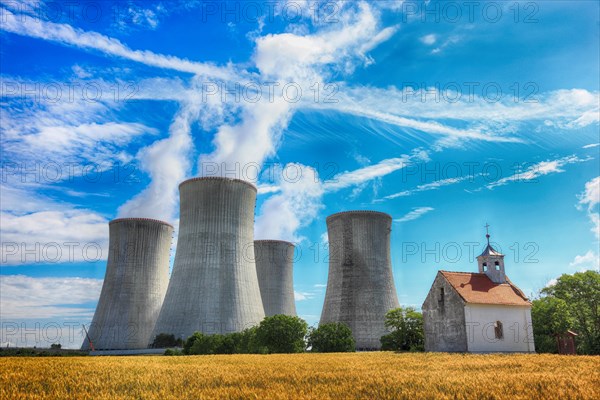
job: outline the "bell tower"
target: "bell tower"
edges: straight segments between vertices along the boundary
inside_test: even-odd
[[[484,273],[495,283],[506,283],[506,279],[504,261],[504,255],[496,251],[490,244],[489,225],[486,223],[485,227],[486,231],[487,246],[477,258],[479,273]]]

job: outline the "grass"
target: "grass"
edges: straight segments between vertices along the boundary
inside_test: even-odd
[[[397,354],[386,352],[366,353],[271,355],[232,355],[171,357],[161,356],[142,356],[138,357],[0,358],[0,399],[40,399],[44,398],[111,399],[127,398],[150,399],[179,399],[184,398],[217,399],[472,399],[600,399],[600,357],[543,355],[476,355],[419,353]]]

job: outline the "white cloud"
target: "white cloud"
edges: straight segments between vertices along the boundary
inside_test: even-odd
[[[150,51],[132,50],[117,39],[94,32],[88,32],[71,26],[67,24],[61,24],[45,21],[23,14],[15,14],[8,9],[2,8],[3,19],[1,29],[16,34],[55,42],[66,45],[75,46],[83,49],[100,51],[108,55],[124,58],[151,66],[192,73],[220,79],[229,79],[233,77],[232,71],[209,64],[201,63],[166,55],[157,54]]]
[[[594,144],[590,144],[582,146],[582,148],[586,149],[593,148],[600,146],[600,143],[592,143]]]
[[[175,219],[178,196],[178,185],[184,179],[190,168],[189,155],[192,145],[190,129],[190,118],[189,110],[185,109],[177,114],[170,127],[170,137],[157,141],[140,151],[137,156],[140,161],[141,168],[149,173],[152,179],[149,185],[140,193],[121,206],[118,211],[119,217],[147,217],[171,222]]]
[[[577,255],[574,259],[569,265],[570,267],[575,268],[579,271],[585,270],[589,270],[600,271],[600,255],[590,249],[586,254],[582,255]]]
[[[421,42],[427,45],[432,45],[436,43],[437,39],[437,38],[435,34],[430,34],[423,36],[420,38]]]
[[[600,176],[588,181],[585,185],[585,190],[579,197],[579,204],[583,206],[587,206],[588,210],[590,210],[600,203]]]
[[[220,126],[213,140],[215,150],[209,154],[202,155],[199,160],[200,166],[204,164],[213,163],[220,166],[219,173],[224,175],[231,171],[238,171],[236,177],[243,179],[248,177],[242,172],[253,165],[260,169],[266,158],[274,155],[280,140],[281,135],[291,116],[291,108],[292,104],[280,96],[272,101],[265,99],[255,103],[243,103],[239,123],[234,125],[227,124]]]
[[[76,158],[82,160],[91,161],[100,164],[112,161],[120,161],[125,163],[129,161],[129,156],[117,149],[129,143],[133,138],[148,134],[156,134],[156,130],[139,123],[119,123],[109,122],[104,124],[90,123],[73,126],[43,126],[35,133],[21,136],[19,140],[7,143],[6,150],[15,153],[26,154],[24,153],[44,154],[55,160],[70,160]]]
[[[384,197],[385,200],[396,199],[394,198],[409,196],[415,193],[432,190],[436,190],[441,187],[455,184],[463,181],[471,177],[457,177],[455,178],[450,178],[439,180],[429,183],[417,186],[415,189],[398,192]]]
[[[549,287],[553,286],[557,283],[557,279],[556,278],[552,278],[554,279],[550,279],[546,284],[545,287]]]
[[[12,319],[38,319],[75,317],[80,318],[91,318],[93,314],[93,309],[86,307],[82,307],[82,304],[97,301],[99,297],[102,285],[102,280],[96,279],[74,278],[70,277],[64,278],[36,278],[20,275],[0,275],[0,295],[2,307],[0,309],[0,318],[5,322]]]
[[[561,168],[570,164],[583,162],[591,160],[590,158],[582,159],[574,155],[571,155],[557,159],[544,161],[531,165],[524,170],[507,177],[498,180],[487,185],[486,187],[490,189],[500,186],[506,185],[512,182],[529,182],[534,181],[538,178],[545,175],[565,172],[565,170]]]
[[[316,82],[323,82],[323,73],[337,67],[346,72],[352,71],[356,60],[361,60],[367,64],[371,61],[365,56],[365,52],[369,51],[392,36],[396,28],[390,27],[383,29],[378,29],[378,22],[376,13],[368,3],[362,1],[355,5],[344,3],[338,3],[344,8],[344,12],[339,13],[337,24],[325,24],[317,33],[310,35],[303,35],[291,33],[275,34],[269,34],[256,40],[256,52],[254,56],[255,64],[264,77],[275,77],[280,80],[312,84]]]
[[[135,28],[154,30],[157,28],[160,23],[160,16],[161,16],[167,13],[167,9],[160,3],[152,8],[143,8],[132,3],[125,3],[121,5],[116,4],[112,10],[114,15],[115,25],[118,29],[125,31]]]
[[[415,82],[416,88],[381,88],[358,86],[350,87],[343,83],[336,83],[340,90],[336,95],[337,103],[305,103],[303,107],[337,111],[368,118],[401,127],[462,140],[479,140],[497,142],[524,142],[520,138],[512,136],[522,123],[533,121],[562,129],[576,129],[598,123],[599,113],[600,93],[581,89],[559,90],[539,94],[533,97],[515,102],[513,95],[506,95],[499,101],[491,101],[476,90],[472,93],[468,87],[460,87],[446,90],[442,87],[431,87],[421,88],[419,83]],[[445,125],[438,120],[464,121],[467,126],[460,128]]]
[[[294,297],[295,301],[302,301],[310,299],[314,297],[314,296],[312,293],[308,292],[301,292],[294,290]]]
[[[579,195],[579,200],[578,207],[581,208],[587,205],[587,213],[589,218],[592,223],[592,231],[597,239],[600,239],[600,214],[593,209],[600,203],[600,177],[596,177],[586,183],[584,192]]]
[[[324,189],[329,192],[335,191],[357,185],[378,178],[382,177],[406,167],[411,160],[411,156],[403,155],[402,157],[383,160],[375,164],[352,171],[348,171],[338,174],[331,179],[323,184]]]
[[[47,264],[67,262],[96,261],[106,259],[108,252],[108,223],[107,219],[94,212],[87,210],[76,210],[64,208],[50,211],[40,211],[17,215],[4,211],[0,212],[2,223],[0,230],[2,237],[2,264]]]
[[[329,243],[328,236],[328,232],[325,232],[321,234],[320,238],[320,242],[324,244],[328,244]]]
[[[264,194],[275,193],[280,191],[280,187],[276,185],[267,185],[263,184],[257,186],[257,191],[259,195]]]
[[[418,120],[391,114],[388,110],[402,110],[400,109],[395,109],[389,104],[385,107],[385,111],[380,111],[376,109],[371,109],[362,105],[354,100],[346,97],[346,93],[340,92],[339,96],[340,98],[338,103],[330,103],[308,104],[307,107],[326,109],[333,109],[337,111],[357,116],[369,118],[400,127],[414,129],[420,131],[437,135],[441,135],[463,139],[470,139],[494,142],[500,142],[517,143],[523,141],[519,138],[500,136],[491,132],[485,132],[477,128],[467,129],[456,128],[431,120]]]
[[[398,219],[394,219],[394,222],[401,222],[399,223],[415,220],[430,212],[434,210],[434,208],[430,207],[417,207],[419,208],[415,208],[411,211],[402,217]]]
[[[255,224],[255,239],[277,239],[297,242],[303,240],[295,234],[299,228],[308,224],[314,220],[322,206],[321,201],[323,190],[317,171],[312,168],[299,164],[292,163],[286,165],[283,171],[277,175],[280,192],[268,198],[262,205]]]
[[[441,53],[444,49],[453,44],[459,43],[462,39],[462,35],[453,35],[444,40],[438,47],[434,48],[431,52],[431,54],[437,54]],[[431,43],[432,46],[435,43]]]

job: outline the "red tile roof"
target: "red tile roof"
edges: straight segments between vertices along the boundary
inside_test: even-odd
[[[487,304],[518,305],[532,305],[522,291],[518,288],[507,278],[507,283],[499,284],[493,282],[486,274],[480,273],[450,272],[448,271],[439,271],[463,299],[466,303]]]

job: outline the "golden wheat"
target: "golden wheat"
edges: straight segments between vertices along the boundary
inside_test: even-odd
[[[152,399],[175,399],[188,398],[211,399],[401,399],[596,399],[600,398],[600,357],[541,355],[474,355],[421,353],[403,354],[373,353],[270,355],[235,355],[174,357],[156,356],[124,357],[0,358],[0,399],[120,399],[129,398]]]

